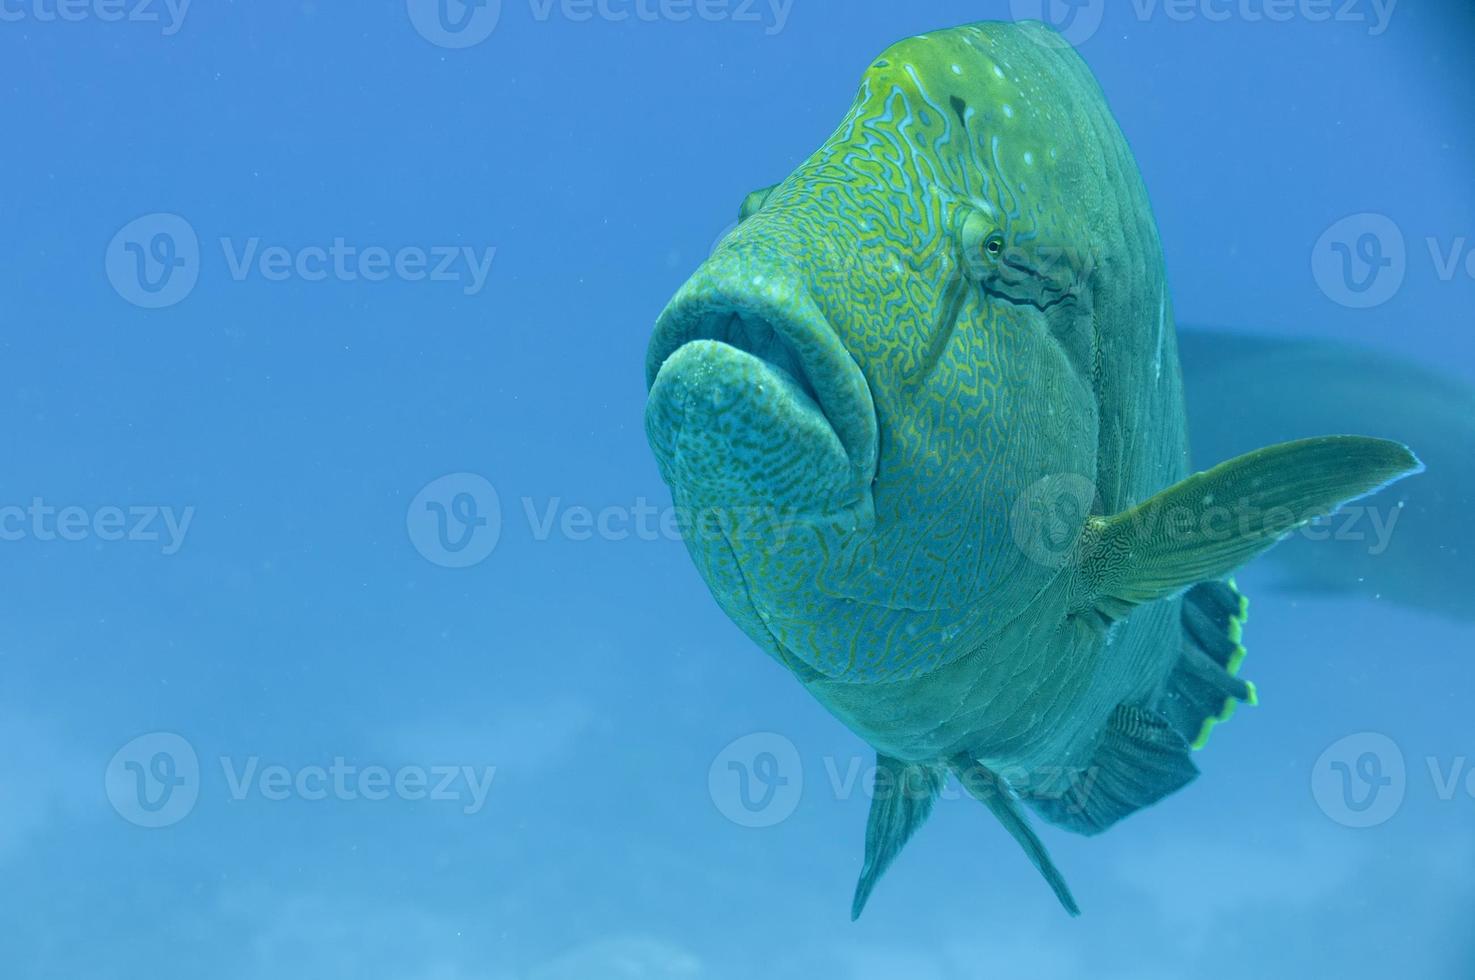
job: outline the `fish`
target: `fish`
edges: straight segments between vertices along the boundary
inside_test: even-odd
[[[1199,773],[1191,754],[1235,707],[1258,697],[1240,672],[1247,601],[1232,582],[1235,570],[1299,527],[1421,469],[1416,455],[1400,442],[1337,433],[1266,447],[1193,474],[1171,296],[1154,215],[1136,161],[1089,67],[1055,31],[1037,22],[981,23],[915,36],[890,46],[864,70],[854,102],[832,134],[783,181],[745,196],[739,222],[659,314],[646,351],[645,434],[680,515],[686,549],[722,612],[877,755],[862,867],[850,907],[857,920],[882,876],[924,821],[951,778],[994,815],[1073,916],[1080,908],[1030,818],[1091,836],[1182,788]]]
[[[1417,445],[1428,472],[1420,480],[1404,482],[1366,500],[1330,521],[1294,536],[1266,556],[1273,570],[1268,586],[1297,596],[1353,596],[1389,602],[1464,624],[1475,624],[1475,539],[1467,516],[1475,489],[1475,388],[1461,378],[1390,353],[1346,341],[1278,336],[1262,327],[1249,331],[1192,326],[1179,332],[1193,458],[1199,463],[1217,463],[1264,444],[1306,437],[1341,423],[1367,434]]]

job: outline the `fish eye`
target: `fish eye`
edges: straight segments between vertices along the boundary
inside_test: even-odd
[[[998,220],[976,208],[966,207],[958,217],[957,234],[964,274],[976,282],[986,283],[999,274],[998,268],[1005,253],[1005,232]]]

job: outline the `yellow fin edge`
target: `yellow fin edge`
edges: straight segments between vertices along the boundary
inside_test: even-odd
[[[1238,613],[1230,618],[1229,637],[1236,646],[1226,666],[1227,673],[1237,677],[1248,651],[1242,643],[1244,627],[1249,617],[1249,598],[1240,593],[1240,607]],[[1223,708],[1218,714],[1205,719],[1197,736],[1191,744],[1191,749],[1197,751],[1205,747],[1215,726],[1228,721],[1234,714],[1240,702],[1235,698],[1226,698]],[[1259,704],[1258,692],[1254,683],[1246,681],[1249,694],[1246,703],[1253,707]],[[1227,583],[1238,593],[1236,582],[1231,578]]]

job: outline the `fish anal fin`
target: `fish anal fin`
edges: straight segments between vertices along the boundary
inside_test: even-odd
[[[1111,716],[1088,766],[1059,797],[1029,799],[1032,807],[1051,823],[1086,836],[1100,833],[1133,812],[1153,804],[1187,785],[1199,774],[1190,757],[1190,746],[1164,716],[1143,707],[1119,704]]]

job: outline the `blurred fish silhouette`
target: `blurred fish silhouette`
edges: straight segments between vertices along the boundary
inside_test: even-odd
[[[1467,519],[1475,493],[1475,390],[1460,380],[1382,352],[1325,340],[1295,340],[1190,327],[1179,333],[1193,457],[1197,463],[1216,463],[1265,444],[1306,437],[1338,427],[1417,445],[1428,470],[1424,477],[1389,488],[1317,528],[1294,536],[1268,555],[1284,575],[1276,586],[1299,593],[1361,595],[1389,600],[1459,620],[1475,622],[1475,526]]]

